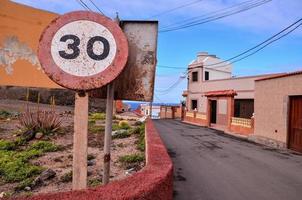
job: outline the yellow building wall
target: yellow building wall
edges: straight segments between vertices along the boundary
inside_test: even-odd
[[[54,19],[59,15],[53,13],[33,8],[12,2],[8,0],[0,0],[0,50],[4,51],[3,48],[4,42],[10,37],[14,37],[16,36],[20,43],[27,45],[36,55],[40,36],[45,27]],[[38,65],[34,65],[30,62],[22,59],[18,59],[13,65],[13,70],[11,74],[7,73],[4,66],[0,64],[0,85],[2,85],[32,87],[59,88],[62,88],[56,84],[52,81],[45,75],[41,69],[38,69]]]

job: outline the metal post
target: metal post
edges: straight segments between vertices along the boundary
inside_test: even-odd
[[[150,103],[150,119],[152,119],[152,115],[153,105],[152,106],[153,102],[152,100]]]
[[[87,150],[88,140],[87,136],[88,128],[88,94],[84,92],[76,93],[75,100],[74,118],[74,122],[73,155],[73,174],[72,189],[74,190],[85,189],[87,186]]]
[[[102,181],[104,185],[108,184],[109,183],[110,173],[110,152],[112,128],[112,123],[113,109],[114,91],[114,87],[113,83],[110,83],[107,87],[107,92],[106,111],[106,121],[105,130],[104,149],[104,164],[103,179]]]

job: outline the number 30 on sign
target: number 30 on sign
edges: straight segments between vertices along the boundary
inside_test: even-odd
[[[78,11],[63,15],[57,19],[44,31],[39,46],[39,56],[42,67],[48,76],[57,83],[64,87],[76,90],[87,90],[101,87],[107,84],[116,78],[125,66],[128,55],[128,46],[126,38],[124,34],[118,25],[110,19],[96,13],[82,11]]]

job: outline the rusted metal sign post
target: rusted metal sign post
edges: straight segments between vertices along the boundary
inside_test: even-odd
[[[109,153],[111,134],[112,112],[113,90],[113,86],[111,82],[121,73],[125,66],[128,58],[128,46],[127,39],[117,23],[108,18],[93,12],[79,11],[75,11],[59,17],[50,24],[45,30],[40,39],[38,55],[41,65],[45,73],[55,82],[63,87],[77,91],[75,100],[74,135],[73,158],[73,189],[84,189],[87,185],[87,143],[88,115],[88,96],[87,91],[99,88],[109,84],[108,89],[107,108],[106,131],[105,139],[107,143],[108,148],[104,149],[105,153],[104,160],[110,162],[110,153]],[[109,176],[109,167],[107,171]]]

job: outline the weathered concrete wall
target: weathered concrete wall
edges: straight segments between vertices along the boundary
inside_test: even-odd
[[[40,93],[40,103],[47,104],[51,104],[51,98],[54,97],[56,106],[57,105],[74,105],[75,93],[75,92],[70,90],[64,89],[55,89],[39,88],[35,88],[31,87],[31,88],[11,86],[0,86],[0,99],[13,100],[19,100],[26,101],[27,99],[27,93],[28,95],[28,101],[37,103],[38,101],[38,96]],[[89,100],[89,108],[92,112],[93,111],[105,112],[106,100],[97,98],[94,98],[90,97]]]
[[[286,146],[288,134],[288,123],[289,101],[290,96],[298,95],[302,95],[302,74],[298,74],[280,78],[270,79],[266,80],[256,81],[255,92],[255,135],[253,136],[254,140],[259,140],[259,142],[263,143],[267,142],[273,144],[275,140],[276,146]]]
[[[48,194],[44,194],[31,197],[17,198],[19,200],[172,200],[173,192],[173,167],[172,162],[160,137],[151,120],[148,120],[146,124],[146,165],[143,170],[125,179],[113,182],[105,186],[101,186],[93,189]]]

